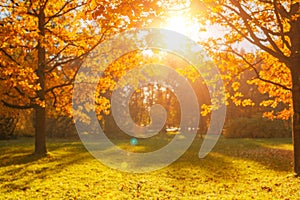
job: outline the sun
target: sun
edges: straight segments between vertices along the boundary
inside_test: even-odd
[[[172,16],[174,17],[169,17],[167,20],[167,22],[165,26],[165,28],[171,30],[179,32],[186,32],[184,31],[187,26],[187,23],[185,18],[181,16]]]
[[[168,17],[165,24],[164,24],[163,28],[174,31],[189,37],[194,40],[198,40],[199,39],[199,35],[200,25],[197,23],[193,22],[193,20],[187,16],[176,14],[178,15],[173,15]]]

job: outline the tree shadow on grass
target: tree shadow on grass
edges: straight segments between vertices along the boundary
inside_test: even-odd
[[[247,176],[245,173],[255,173],[255,169],[250,166],[237,166],[234,162],[235,160],[240,161],[240,160],[251,161],[249,165],[255,163],[276,171],[290,173],[292,170],[290,162],[292,161],[292,150],[290,150],[290,140],[269,140],[225,139],[221,138],[211,153],[203,159],[198,159],[198,152],[201,146],[202,140],[195,141],[187,152],[175,162],[169,166],[160,170],[151,173],[155,176],[163,178],[167,180],[175,180],[179,183],[185,184],[187,182],[197,182],[197,184],[204,184],[212,182],[225,182],[228,180],[238,182],[240,178]],[[40,179],[42,180],[51,178],[53,174],[59,173],[69,166],[93,161],[94,159],[84,148],[80,141],[56,141],[48,143],[49,155],[43,158],[32,155],[33,147],[33,142],[27,140],[23,143],[13,142],[9,144],[0,143],[0,185],[1,191],[8,192],[15,190],[26,190],[30,188],[31,182]],[[241,167],[250,167],[242,171]],[[106,169],[108,168],[102,168],[101,173]]]
[[[217,153],[234,159],[240,159],[248,161],[252,161],[257,163],[263,166],[268,169],[274,170],[280,172],[288,172],[286,173],[292,172],[293,155],[293,151],[291,148],[292,141],[288,138],[278,139],[222,139],[213,151]]]
[[[249,161],[246,168],[251,168],[251,165],[257,164],[261,165],[265,168],[280,172],[292,173],[292,166],[293,152],[291,149],[291,139],[228,139],[221,137],[212,151],[204,159],[199,159],[198,154],[200,148],[202,144],[203,140],[198,138],[194,140],[190,148],[176,161],[171,165],[180,167],[189,166],[193,166],[201,168],[209,173],[218,172],[215,174],[222,173],[228,173],[222,171],[226,170],[236,168],[233,163],[240,160]],[[145,158],[141,157],[139,163],[129,163],[134,167],[138,168],[140,163],[149,163],[150,166],[155,168],[155,163]],[[131,148],[142,149],[148,149],[147,152],[151,152],[149,146],[146,142],[143,144],[138,144],[138,146]],[[160,141],[152,141],[148,143],[154,146],[153,149],[156,149]],[[108,159],[111,159],[108,152]],[[167,156],[166,154],[161,156]],[[163,164],[162,162],[157,164]]]
[[[273,139],[269,140],[265,139],[261,140],[251,139],[227,139],[221,138],[213,150],[204,159],[199,159],[198,154],[201,145],[203,141],[199,140],[193,143],[188,151],[176,161],[167,167],[157,171],[152,172],[154,176],[161,177],[162,185],[169,185],[171,188],[174,182],[178,190],[187,187],[189,191],[193,191],[198,194],[207,193],[206,188],[211,188],[208,190],[218,192],[220,190],[232,190],[239,183],[243,184],[243,189],[248,188],[247,184],[258,191],[265,190],[258,185],[265,185],[269,177],[283,176],[284,177],[292,173],[292,168],[291,164],[292,158],[291,141],[284,139]]]
[[[292,169],[293,151],[289,149],[292,142],[288,139],[229,139],[221,138],[213,150],[203,159],[199,159],[198,154],[202,141],[195,141],[187,152],[175,162],[163,170],[167,170],[171,177],[179,181],[193,180],[196,179],[203,178],[202,182],[217,180],[219,181],[234,180],[238,182],[241,177],[245,177],[248,174],[255,174],[257,169],[258,168],[275,171],[276,172],[283,172],[287,174],[292,173]]]
[[[17,152],[12,153],[14,154],[5,155],[0,157],[1,162],[0,164],[0,168],[2,167],[6,167],[14,165],[21,165],[26,164],[37,161],[38,160],[43,158],[45,156],[35,155],[31,152],[32,153],[25,152],[21,153]]]
[[[44,158],[51,158],[53,152],[65,151],[70,153],[74,152],[85,152],[83,145],[78,141],[68,140],[64,139],[60,140],[59,139],[51,140],[47,143],[47,147],[48,151],[47,155],[38,155],[34,154],[34,138],[21,138],[20,140],[16,140],[12,141],[13,140],[0,141],[0,168],[9,166],[14,165],[20,165],[29,163],[37,161]]]
[[[59,142],[49,142],[48,148],[49,152],[46,156],[39,156],[32,154],[33,147],[31,143],[25,143],[29,145],[24,145],[13,142],[11,145],[7,144],[0,147],[1,152],[0,157],[0,187],[2,191],[9,192],[13,190],[22,190],[24,191],[30,188],[30,183],[36,180],[48,178],[52,175],[58,173],[62,171],[69,166],[75,164],[83,162],[86,160],[91,159],[91,157],[88,152],[84,150],[83,145],[77,142],[78,143],[62,141],[64,142]]]
[[[200,147],[203,141],[201,140],[196,140],[191,146],[188,151],[187,151],[176,161],[169,166],[166,170],[171,170],[174,178],[184,181],[187,180],[192,181],[195,179],[199,179],[199,176],[203,178],[202,182],[211,181],[215,179],[224,179],[224,180],[233,178],[232,176],[233,172],[236,173],[236,169],[234,168],[232,163],[230,159],[226,159],[226,157],[220,156],[213,151],[204,158],[200,159],[198,155]],[[182,170],[186,172],[182,175]],[[177,173],[180,172],[180,174]]]

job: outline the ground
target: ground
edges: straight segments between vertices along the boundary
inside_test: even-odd
[[[291,139],[229,139],[221,138],[211,153],[202,160],[197,157],[201,141],[200,139],[195,140],[191,147],[179,160],[167,167],[150,173],[138,174],[125,173],[106,167],[88,153],[83,146],[80,141],[72,140],[52,139],[48,140],[48,147],[49,153],[47,157],[41,158],[32,155],[34,140],[30,138],[23,138],[16,140],[0,141],[0,199],[112,199],[227,199],[300,199],[300,178],[295,178],[292,169],[292,148]],[[141,148],[144,144],[140,143],[135,146],[131,146],[123,141],[122,146],[130,150]],[[151,148],[160,144],[156,141],[152,141]]]

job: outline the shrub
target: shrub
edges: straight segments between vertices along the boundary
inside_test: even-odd
[[[14,133],[18,119],[18,117],[16,116],[9,116],[2,114],[0,116],[0,140],[13,139],[14,139],[18,136]]]
[[[265,118],[259,117],[241,117],[243,118],[238,118],[231,120],[226,126],[225,124],[225,129],[223,132],[224,136],[230,138],[274,138],[291,137],[291,126],[289,121],[275,120],[270,120]]]
[[[33,120],[33,114],[34,114],[32,110],[21,110],[19,111],[18,112],[18,120],[19,118],[17,125],[16,124],[15,134],[19,136],[32,137],[34,137],[34,133],[35,133],[34,129]]]
[[[47,121],[47,130],[46,128],[47,135],[48,137],[67,138],[77,138],[78,136],[75,126],[71,118],[64,116],[59,116],[56,118],[48,118]]]

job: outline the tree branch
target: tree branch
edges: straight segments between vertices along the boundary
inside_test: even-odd
[[[266,82],[277,86],[289,91],[292,91],[292,88],[290,88],[277,82],[272,81],[261,77],[259,73],[259,72],[255,66],[256,65],[263,61],[261,60],[253,64],[248,61],[243,55],[237,52],[230,47],[229,46],[230,50],[231,51],[227,51],[234,54],[241,58],[255,73],[256,75],[255,79],[256,78],[264,82]]]
[[[81,4],[74,7],[70,8],[63,12],[62,12],[66,7],[67,5],[71,3],[71,1],[67,1],[60,9],[58,12],[51,16],[47,17],[49,19],[44,23],[47,24],[51,19],[62,16],[76,9],[81,7],[87,4],[85,3],[81,3]]]
[[[3,100],[0,101],[7,107],[17,109],[30,109],[34,107],[31,105],[17,105],[9,103]]]
[[[278,4],[277,0],[273,0],[273,2],[274,10],[277,21],[277,22],[279,25],[280,31],[280,35],[283,43],[283,47],[282,47],[283,49],[284,45],[286,45],[288,49],[292,50],[291,49],[291,47],[287,40],[285,38],[284,28],[280,18],[279,10],[278,8],[279,4]]]
[[[57,53],[56,54],[53,58],[46,62],[46,65],[50,64],[51,62],[58,58],[61,53],[68,47],[71,45],[69,44],[68,44],[64,47]],[[48,72],[53,70],[53,68],[50,70],[46,72]]]
[[[52,92],[52,94],[54,89],[55,89],[64,87],[72,85],[80,68],[79,66],[74,73],[73,77],[71,78],[67,77],[68,79],[69,80],[65,83],[53,86],[46,90],[45,89],[45,93]]]
[[[217,13],[229,26],[248,41],[253,44],[257,46],[271,55],[277,58],[281,61],[285,63],[288,63],[288,59],[278,47],[277,45],[277,48],[273,40],[269,41],[270,36],[268,40],[272,46],[272,44],[275,45],[273,49],[267,46],[262,44],[262,38],[259,38],[256,34],[253,29],[248,22],[248,20],[252,19],[250,15],[243,9],[240,3],[236,0],[231,0],[232,4],[237,7],[238,11],[239,10],[236,14],[242,18],[244,25],[250,36],[250,38],[240,30],[231,23],[229,19],[219,12],[220,13]],[[229,7],[231,6],[225,5],[222,6]],[[231,9],[236,12],[236,10],[232,8]],[[268,38],[267,34],[266,37]]]
[[[57,102],[57,98],[55,93],[54,90],[51,90],[51,92],[54,98],[53,106],[55,107]]]
[[[18,65],[21,66],[20,63],[19,63],[9,54],[2,48],[0,48],[0,51],[4,53],[8,58]]]

